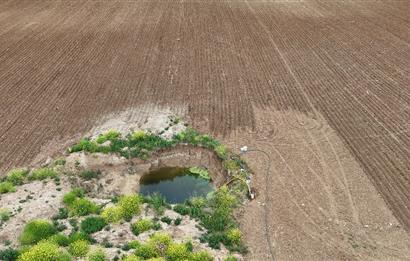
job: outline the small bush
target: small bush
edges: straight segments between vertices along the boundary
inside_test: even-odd
[[[186,206],[182,204],[178,204],[173,207],[173,209],[174,211],[182,215],[189,215],[190,211],[189,207]]]
[[[88,234],[91,234],[101,230],[106,226],[106,222],[105,222],[104,218],[100,217],[88,217],[82,221],[80,226],[82,231]]]
[[[118,131],[114,130],[109,130],[109,131],[103,134],[101,134],[97,137],[96,142],[100,144],[102,144],[107,141],[114,141],[119,138],[121,134]]]
[[[132,241],[126,244],[126,248],[131,249],[137,249],[141,244],[139,241],[135,240]]]
[[[81,171],[80,177],[84,179],[85,180],[89,180],[94,179],[100,176],[101,175],[101,171],[99,170],[87,170],[82,172]]]
[[[23,245],[27,245],[34,244],[55,234],[56,234],[57,231],[53,224],[46,220],[38,219],[39,220],[34,220],[26,224],[22,233],[20,237],[20,243]]]
[[[19,255],[19,251],[15,249],[11,248],[7,248],[7,249],[0,250],[0,260],[9,261],[13,261],[17,260],[17,259]]]
[[[68,218],[68,213],[67,209],[63,208],[59,208],[59,210],[58,214],[55,215],[51,218],[54,220],[64,219]]]
[[[64,166],[66,164],[66,160],[63,158],[59,158],[55,160],[54,161],[54,165],[59,166]]]
[[[231,255],[227,256],[224,260],[225,261],[235,261],[239,260],[235,257]]]
[[[14,185],[16,186],[18,185],[22,185],[26,176],[27,176],[28,172],[28,170],[26,169],[14,169],[10,171],[9,171],[7,175],[6,181],[10,182]]]
[[[11,214],[10,210],[3,208],[1,208],[0,211],[0,221],[1,221],[0,223],[1,225],[1,222],[5,222],[9,220],[11,216]]]
[[[223,145],[220,145],[216,146],[214,150],[215,150],[215,152],[219,158],[223,159],[223,160],[227,158],[227,150],[225,146]]]
[[[133,233],[136,235],[138,235],[153,228],[154,224],[153,224],[152,220],[146,219],[141,219],[134,223],[131,228]]]
[[[60,246],[61,246],[65,247],[69,245],[70,241],[70,239],[66,236],[63,234],[56,234],[48,238],[48,241],[52,242]]]
[[[229,242],[229,244],[236,245],[240,244],[242,236],[241,231],[239,229],[235,228],[228,230],[226,234],[227,239]]]
[[[75,232],[71,234],[70,234],[69,238],[70,242],[71,243],[82,240],[87,241],[91,243],[95,243],[95,239],[90,236],[90,235],[83,232]]]
[[[41,242],[27,250],[19,256],[18,261],[70,261],[71,257],[59,249],[58,245],[55,244],[50,242],[44,241],[46,242]]]
[[[79,216],[83,216],[95,213],[98,211],[98,207],[96,204],[85,198],[78,198],[80,199],[76,199],[70,207],[70,214],[73,215]]]
[[[89,253],[87,257],[87,261],[104,261],[108,260],[108,259],[104,250],[100,248],[98,248]]]
[[[107,223],[118,223],[122,218],[122,213],[121,209],[115,206],[111,206],[113,207],[108,207],[104,208],[101,214],[101,215]]]
[[[57,171],[56,173],[53,169],[47,168],[39,168],[41,169],[34,170],[30,176],[29,177],[30,180],[44,180],[48,178],[56,178],[57,176]]]
[[[160,256],[159,255],[158,251],[156,250],[154,246],[147,244],[142,244],[144,245],[140,245],[135,251],[134,254],[138,257],[142,258],[143,259],[147,259],[152,258]],[[138,258],[137,260],[139,260]]]
[[[200,252],[192,253],[189,259],[191,261],[213,261],[214,259],[208,252],[204,251],[198,251]]]
[[[174,220],[174,225],[178,226],[179,225],[182,223],[182,219],[179,217]]]
[[[130,255],[125,257],[121,260],[124,261],[141,261],[141,258],[140,258],[135,255]]]
[[[162,215],[164,212],[166,207],[168,207],[168,204],[164,196],[158,193],[154,193],[149,196],[145,198],[145,200],[155,211],[157,215]]]
[[[5,182],[1,182],[0,185],[0,194],[10,193],[11,192],[15,192],[16,190],[16,189],[13,184],[13,183],[7,181]]]
[[[134,215],[138,215],[140,212],[141,201],[140,197],[136,194],[132,194],[134,195],[130,195],[124,196],[119,199],[118,206],[120,209],[121,213],[121,217],[128,221],[130,221]]]
[[[71,206],[77,198],[83,198],[85,194],[85,191],[81,188],[76,188],[71,191],[67,193],[63,196],[63,203],[67,205],[67,206]]]
[[[168,248],[166,252],[166,259],[170,261],[174,261],[185,260],[190,256],[190,254],[186,245],[184,244],[171,244]]]
[[[151,235],[151,236],[148,241],[147,244],[155,249],[155,250],[157,254],[162,256],[166,254],[165,253],[167,249],[172,242],[172,240],[169,234],[165,233],[158,232]]]
[[[89,245],[88,241],[84,240],[78,240],[76,241],[75,241],[69,245],[69,252],[74,256],[78,257],[82,257],[84,256],[88,253],[89,249]]]
[[[161,221],[165,223],[170,224],[172,223],[172,219],[167,216],[165,216],[161,218]]]

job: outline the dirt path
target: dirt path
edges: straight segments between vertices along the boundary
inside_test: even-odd
[[[410,253],[410,238],[373,186],[368,178],[337,135],[326,122],[319,122],[297,113],[283,112],[268,112],[258,111],[257,128],[253,131],[237,132],[229,138],[233,147],[237,149],[246,144],[252,151],[245,155],[255,172],[255,183],[258,197],[247,206],[242,220],[242,224],[251,250],[248,260],[270,260],[268,241],[271,237],[274,260],[406,260]],[[268,214],[267,225],[269,237],[265,235],[265,210]],[[271,165],[270,171],[267,176],[267,165]]]

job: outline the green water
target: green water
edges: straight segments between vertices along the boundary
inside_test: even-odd
[[[155,193],[159,193],[164,196],[168,203],[181,203],[193,196],[205,196],[210,192],[214,190],[212,183],[195,175],[190,174],[188,168],[170,167],[166,167],[151,172],[141,177],[140,182],[140,193],[144,195],[149,195]]]

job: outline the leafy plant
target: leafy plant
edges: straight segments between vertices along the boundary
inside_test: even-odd
[[[16,190],[16,189],[13,184],[13,183],[7,181],[5,182],[1,182],[0,185],[0,194],[10,193],[11,192],[15,192]]]
[[[13,183],[12,184],[16,186],[18,185],[22,185],[24,181],[24,180],[27,175],[29,171],[27,169],[21,168],[19,169],[14,169],[8,172],[7,176],[6,181]]]
[[[11,216],[11,213],[9,209],[1,208],[0,211],[0,222],[1,220],[0,224],[2,222],[5,222],[9,220]]]
[[[70,207],[69,205],[70,213],[71,215],[82,216],[83,216],[95,213],[98,211],[98,207],[96,204],[85,198],[79,198],[74,201]]]
[[[179,225],[182,223],[182,219],[179,217],[174,220],[174,225],[178,226]]]
[[[78,240],[76,241],[75,241],[69,245],[69,252],[74,256],[78,257],[82,257],[84,256],[88,253],[89,249],[89,245],[88,241],[84,240]]]
[[[70,239],[66,236],[63,234],[55,234],[48,238],[48,241],[52,242],[60,246],[61,246],[65,247],[69,245],[70,241]]]
[[[104,208],[101,214],[101,215],[107,223],[118,223],[122,218],[122,211],[119,207],[113,206],[109,207]]]
[[[136,235],[138,235],[153,228],[154,224],[152,221],[153,220],[146,219],[142,219],[137,221],[131,226],[131,228],[132,232]]]
[[[169,246],[166,251],[166,259],[170,261],[174,261],[185,260],[189,258],[190,254],[186,245],[184,244],[176,244],[174,243]]]
[[[101,171],[99,170],[88,170],[81,172],[80,177],[84,179],[85,180],[89,180],[94,179],[101,175]]]
[[[192,253],[189,259],[191,261],[213,261],[214,259],[208,252],[204,251],[198,251],[200,252]]]
[[[0,260],[9,261],[13,261],[17,260],[17,259],[19,255],[20,254],[18,250],[8,247],[10,248],[8,248],[1,250],[0,251]]]
[[[18,257],[18,261],[70,261],[72,260],[70,256],[66,253],[59,249],[58,245],[47,241],[43,241],[45,242],[41,242],[24,252]]]
[[[191,212],[190,211],[189,207],[188,207],[183,204],[178,204],[173,207],[173,209],[174,211],[182,215],[187,215]]]
[[[34,244],[55,234],[57,231],[53,224],[46,220],[38,219],[30,222],[26,224],[20,237],[20,243],[23,245],[27,245]]]
[[[167,216],[165,216],[161,218],[161,221],[165,223],[170,224],[172,223],[172,219]]]
[[[76,188],[74,189],[63,196],[63,203],[67,205],[67,206],[71,206],[77,198],[83,198],[85,194],[85,191],[81,188]]]
[[[108,259],[104,250],[100,248],[97,248],[88,254],[87,259],[89,261],[107,261]]]
[[[66,208],[59,208],[58,214],[54,215],[52,218],[54,220],[64,219],[68,218],[68,212]]]
[[[80,226],[82,231],[88,234],[91,234],[101,230],[107,225],[103,217],[88,217],[82,221]]]
[[[198,176],[201,178],[202,178],[209,181],[211,180],[211,176],[210,178],[208,170],[205,169],[201,167],[194,166],[194,167],[189,168],[189,172]]]
[[[136,194],[134,194],[130,195],[124,196],[119,199],[118,206],[120,209],[121,213],[121,217],[128,221],[135,215],[138,215],[140,212],[141,201],[140,197]]]
[[[57,172],[50,168],[44,167],[46,168],[42,168],[34,170],[30,176],[29,175],[29,180],[44,180],[48,178],[56,178],[57,176]]]
[[[153,193],[145,198],[145,202],[149,204],[155,211],[157,215],[162,215],[164,212],[166,207],[168,207],[168,203],[166,201],[165,197],[159,193]]]
[[[231,228],[233,229],[228,230],[226,234],[227,239],[229,242],[229,244],[235,245],[239,245],[241,241],[242,235],[240,230],[236,228]]]

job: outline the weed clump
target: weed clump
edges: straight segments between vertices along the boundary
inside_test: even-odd
[[[154,222],[153,224],[152,220],[146,219],[141,219],[134,223],[131,227],[132,232],[136,235],[138,235],[153,228],[154,226]]]
[[[99,248],[98,248],[94,250],[87,255],[87,260],[90,261],[106,261],[108,260],[106,254],[103,249]]]
[[[89,250],[89,245],[88,241],[84,240],[78,240],[76,241],[75,241],[69,245],[69,251],[73,256],[80,257],[86,256]]]
[[[21,168],[19,169],[14,169],[8,172],[7,176],[6,181],[11,183],[16,186],[21,185],[24,183],[24,179],[25,179],[29,172],[27,169]]]
[[[84,190],[80,189],[76,188],[78,189],[74,189],[63,196],[63,203],[66,204],[69,210],[69,214],[72,216],[83,216],[95,213],[99,210],[99,207],[94,203],[88,199],[84,197]]]
[[[80,226],[82,231],[85,233],[90,234],[97,232],[103,229],[107,224],[104,219],[105,218],[99,217],[88,217],[82,221]]]
[[[29,177],[28,176],[29,180],[44,180],[48,178],[56,178],[57,176],[57,172],[50,168],[44,167],[46,168],[35,169]]]
[[[10,193],[11,192],[15,192],[16,190],[16,189],[13,184],[13,183],[6,181],[5,182],[1,182],[0,185],[0,194]]]
[[[46,239],[53,235],[57,233],[57,231],[53,224],[46,220],[38,219],[30,222],[26,224],[22,233],[20,237],[20,243],[23,245],[29,245],[34,244],[44,239]]]
[[[57,261],[55,260],[62,261],[71,261],[72,259],[69,255],[59,248],[58,245],[47,241],[43,242],[41,242],[34,246],[30,248],[18,257],[18,261]]]

